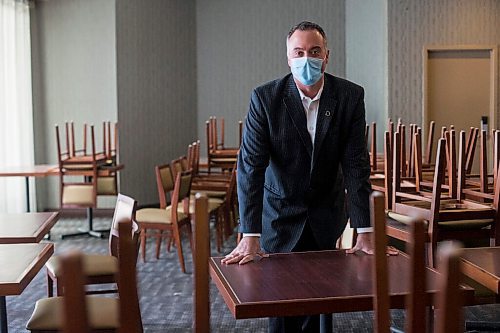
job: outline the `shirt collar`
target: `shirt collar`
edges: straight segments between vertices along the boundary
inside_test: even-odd
[[[298,89],[301,100],[308,99],[312,102],[319,100],[321,96],[324,86],[324,81],[323,81],[321,86],[317,94],[312,98],[310,98],[303,93],[297,86],[297,90]]]

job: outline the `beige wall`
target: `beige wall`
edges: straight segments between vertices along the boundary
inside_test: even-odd
[[[120,175],[121,183],[121,191],[136,198],[140,205],[159,202],[155,181],[154,165],[168,162],[186,152],[188,144],[196,139],[197,100],[196,73],[196,43],[195,0],[118,0],[116,4],[116,16],[118,119],[120,126],[120,155],[125,168]]]
[[[328,70],[366,86],[367,120],[383,121],[386,116],[401,117],[407,122],[420,122],[422,109],[422,47],[427,44],[500,44],[500,2],[495,0],[378,0],[367,4],[361,1],[300,0],[147,0],[53,0],[36,2],[32,17],[36,162],[41,163],[55,163],[54,124],[66,120],[99,122],[105,119],[120,121],[121,158],[127,166],[121,175],[122,191],[135,197],[142,203],[157,202],[153,171],[154,164],[167,162],[184,152],[189,141],[205,137],[203,122],[210,115],[224,116],[227,121],[227,144],[236,144],[236,121],[246,115],[251,88],[287,73],[284,38],[291,25],[305,19],[316,21],[325,28],[332,53]],[[39,209],[57,206],[57,179],[38,181]],[[45,187],[50,182],[53,189]]]
[[[197,24],[197,76],[198,98],[198,136],[202,141],[202,154],[206,156],[204,123],[210,115],[224,116],[226,123],[226,145],[233,146],[237,145],[237,121],[243,119],[248,111],[249,100],[252,89],[266,82],[283,76],[289,72],[286,60],[286,35],[293,25],[304,20],[315,21],[325,29],[331,53],[327,71],[345,77],[345,0],[328,1],[324,0],[310,0],[306,1],[296,0],[214,0],[206,1],[200,0],[196,2]]]
[[[49,1],[36,1],[31,11],[33,74],[33,90],[35,145],[35,161],[40,164],[57,163],[57,156],[54,125],[61,125],[66,121],[74,121],[79,129],[84,122],[98,125],[97,142],[101,143],[101,125],[104,120],[116,121],[117,117],[115,21],[115,1],[101,0],[53,0]],[[37,180],[37,201],[39,209],[59,207],[59,180],[56,176]],[[106,206],[114,205],[114,200],[103,200],[101,205]]]

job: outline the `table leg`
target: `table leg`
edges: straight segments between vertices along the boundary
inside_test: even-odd
[[[25,177],[25,184],[26,192],[25,190],[26,196],[26,204],[27,206],[26,211],[29,212],[30,212],[30,201],[29,184],[29,177]]]
[[[332,314],[320,314],[320,333],[331,333],[333,329],[332,318]]]
[[[8,332],[7,317],[6,298],[6,296],[0,296],[0,333],[6,333]]]

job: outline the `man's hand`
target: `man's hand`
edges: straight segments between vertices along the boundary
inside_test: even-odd
[[[241,238],[242,239],[235,249],[229,254],[224,257],[221,261],[222,264],[229,264],[238,263],[241,265],[252,261],[255,259],[269,256],[264,253],[260,246],[260,237],[249,236]]]
[[[374,250],[371,238],[372,238],[372,233],[368,232],[369,233],[362,233],[357,235],[357,240],[355,245],[353,248],[346,250],[346,253],[351,254],[356,252],[357,251],[362,251],[368,254],[374,254]],[[387,255],[398,255],[399,251],[391,247],[388,247],[386,251]]]

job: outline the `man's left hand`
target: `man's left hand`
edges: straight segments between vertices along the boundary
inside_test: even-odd
[[[372,242],[372,234],[373,233],[370,232],[366,233],[361,233],[357,235],[357,240],[355,246],[350,249],[346,250],[346,253],[350,254],[354,253],[358,251],[361,251],[367,254],[374,254],[374,248]],[[399,251],[391,247],[388,247],[386,251],[387,255],[398,255]]]

